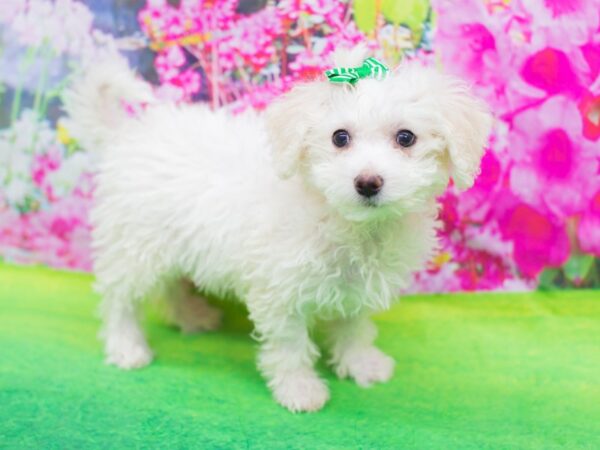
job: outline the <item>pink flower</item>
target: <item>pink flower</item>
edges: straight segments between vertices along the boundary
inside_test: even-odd
[[[159,75],[162,85],[159,94],[162,97],[178,101],[191,99],[193,95],[199,92],[201,88],[201,75],[193,69],[183,69],[186,59],[184,51],[178,46],[173,46],[168,48],[157,56],[155,60],[155,66]]]
[[[516,113],[541,101],[551,95],[560,94],[579,98],[597,80],[600,50],[594,40],[597,34],[600,10],[593,0],[542,0],[524,1],[518,0],[511,7],[511,17],[507,25],[508,34],[521,36],[520,42],[513,40],[514,47],[512,61],[510,66],[518,69],[520,76],[511,79],[506,93],[509,101]]]
[[[542,211],[548,210],[560,217],[566,217],[583,210],[600,183],[598,172],[598,160],[600,153],[598,146],[584,139],[582,135],[582,124],[577,106],[571,99],[556,96],[543,103],[539,108],[527,110],[515,117],[511,143],[511,154],[515,161],[510,176],[510,185],[513,191],[525,201]]]
[[[50,173],[59,169],[61,162],[61,155],[59,151],[54,148],[47,153],[35,156],[33,161],[31,177],[35,185],[43,192],[45,197],[50,201],[54,201],[55,197],[53,187],[51,183],[47,181],[47,177]]]
[[[474,249],[467,247],[462,250],[460,257],[456,259],[459,263],[459,266],[455,273],[460,281],[461,290],[487,290],[496,289],[502,285],[509,276],[510,269],[506,265],[501,257],[492,254],[484,250]]]
[[[180,74],[177,80],[172,83],[179,85],[183,90],[187,98],[191,98],[195,94],[200,91],[201,85],[201,79],[200,74],[193,70],[189,69]]]
[[[550,45],[559,47],[564,45],[566,41],[575,45],[582,45],[591,40],[598,31],[600,23],[600,9],[597,0],[515,0],[514,9],[520,12],[523,19],[529,22],[532,29],[536,31],[534,38],[541,37]]]
[[[293,84],[291,77],[282,77],[270,83],[266,83],[260,86],[257,86],[247,92],[236,102],[233,105],[232,111],[235,113],[239,113],[249,108],[257,110],[261,110],[267,107],[275,98],[291,88]]]
[[[501,182],[504,172],[501,161],[493,151],[487,150],[482,159],[481,166],[481,173],[477,178],[473,187],[460,195],[460,200],[457,205],[457,214],[463,218],[473,222],[483,224],[486,220],[489,211],[493,206],[493,196],[497,190],[501,187]]]
[[[580,247],[584,251],[600,257],[600,189],[593,197],[588,209],[582,214],[577,231],[577,235]]]
[[[599,81],[600,69],[600,37],[598,37],[593,41],[589,42],[580,47],[581,52],[584,59],[587,64],[588,68],[587,72],[588,84],[596,83],[596,88],[591,90],[596,94],[600,94],[600,85]]]
[[[90,241],[90,227],[85,219],[88,214],[89,202],[77,197],[69,197],[60,200],[54,204],[52,210],[29,214],[28,221],[31,234],[27,240],[31,249],[51,261],[44,261],[56,267],[66,267],[87,270],[91,269],[91,257],[89,245]]]
[[[40,263],[59,268],[67,268],[91,271],[90,226],[83,220],[87,215],[88,202],[83,202],[78,198],[74,197],[58,200],[51,211],[41,211],[22,214],[8,211],[0,213],[0,252],[14,261],[28,263]]]
[[[226,45],[220,46],[219,51],[222,56],[228,53],[233,54],[233,61],[236,66],[240,64],[245,65],[250,65],[254,72],[258,72],[271,62],[276,53],[276,49],[274,44],[277,37],[281,36],[283,29],[282,21],[274,7],[266,7],[266,8],[252,15],[238,19],[235,26],[231,31],[231,35],[230,39],[226,40]]]
[[[584,95],[579,104],[580,111],[583,122],[583,133],[584,137],[590,140],[597,141],[600,137],[600,95],[595,96],[589,93]]]
[[[528,277],[534,277],[547,266],[559,266],[567,261],[569,254],[569,241],[564,227],[556,220],[543,214],[530,206],[522,203],[518,203],[505,211],[499,222],[503,235],[514,242],[514,258],[515,262],[524,275]]]
[[[461,223],[457,208],[458,202],[457,196],[448,191],[441,196],[438,200],[441,206],[439,214],[440,221],[441,219],[443,235],[448,236],[452,235],[456,231],[462,232],[463,224]]]
[[[477,84],[478,92],[496,107],[503,105],[508,73],[510,74],[510,60],[513,54],[511,50],[512,44],[508,38],[506,28],[506,14],[493,14],[487,11],[483,2],[476,0],[463,0],[459,2],[448,0],[432,0],[432,5],[436,12],[438,18],[435,33],[436,48],[446,69],[462,78]]]
[[[521,75],[526,82],[535,87],[546,92],[549,95],[560,93],[572,92],[576,93],[580,89],[578,80],[571,66],[569,58],[563,51],[547,47],[528,57],[521,69]]]
[[[184,53],[180,47],[176,46],[172,46],[157,55],[155,62],[155,66],[162,82],[166,82],[178,76],[180,67],[185,64],[186,60]]]

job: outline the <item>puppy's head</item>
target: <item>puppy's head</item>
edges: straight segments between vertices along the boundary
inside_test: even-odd
[[[297,86],[272,105],[267,113],[267,124],[273,147],[273,162],[279,175],[284,178],[299,173],[312,188],[318,190],[332,207],[351,220],[362,220],[389,215],[423,210],[433,198],[444,190],[451,176],[459,189],[471,187],[478,172],[480,161],[491,123],[491,118],[485,107],[470,94],[466,86],[456,79],[414,64],[408,64],[389,74],[384,80],[362,79],[353,86],[319,81]],[[359,66],[362,62],[362,55],[358,57],[344,62],[344,66]]]

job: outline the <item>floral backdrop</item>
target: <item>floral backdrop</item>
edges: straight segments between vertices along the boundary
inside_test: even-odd
[[[365,41],[375,55],[394,65],[412,58],[466,78],[498,118],[483,161],[482,173],[472,189],[459,195],[451,187],[441,198],[442,250],[415,279],[413,291],[504,290],[600,287],[600,0],[352,0],[89,0],[2,0],[0,15],[0,256],[10,262],[47,264],[59,268],[91,270],[87,214],[93,197],[93,162],[70,135],[60,97],[79,69],[94,64],[104,52],[121,52],[162,98],[179,102],[199,101],[236,112],[249,108],[261,109],[298,81],[319,76],[329,65],[333,49]]]

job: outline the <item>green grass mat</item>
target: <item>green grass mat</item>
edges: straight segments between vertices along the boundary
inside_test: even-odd
[[[423,296],[407,298],[377,320],[380,330],[379,346],[397,360],[397,373],[390,383],[366,389],[335,379],[325,367],[320,367],[330,385],[332,399],[320,413],[294,416],[275,404],[254,366],[255,345],[246,332],[246,324],[232,310],[224,331],[187,337],[151,318],[146,325],[157,359],[150,367],[134,372],[125,372],[103,365],[100,345],[96,338],[98,322],[94,314],[97,297],[90,292],[90,276],[52,272],[46,269],[18,268],[0,265],[0,448],[67,449],[197,448],[202,449],[344,449],[505,449],[600,448],[600,291],[521,295],[511,294]]]

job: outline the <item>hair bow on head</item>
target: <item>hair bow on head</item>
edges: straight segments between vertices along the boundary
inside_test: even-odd
[[[372,78],[379,80],[383,79],[389,71],[388,67],[376,59],[371,57],[364,60],[363,64],[359,67],[351,68],[338,67],[325,71],[325,74],[330,82],[335,83],[348,83],[353,85],[361,79]]]

